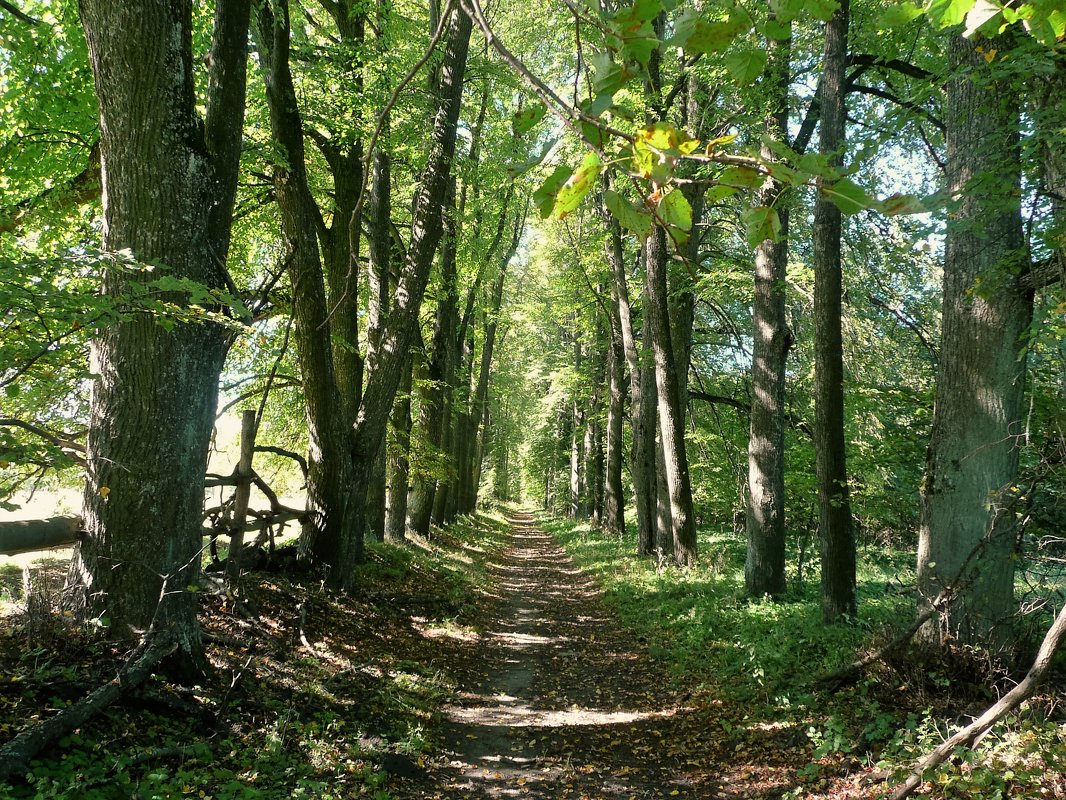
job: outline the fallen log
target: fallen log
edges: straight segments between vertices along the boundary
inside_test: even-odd
[[[950,737],[917,763],[906,779],[892,790],[891,800],[903,800],[912,794],[921,784],[926,771],[934,769],[948,759],[958,747],[969,747],[979,740],[1004,716],[1016,708],[1033,693],[1046,673],[1061,639],[1066,632],[1066,607],[1060,610],[1045,636],[1032,665],[1024,679],[974,721]]]
[[[0,521],[0,555],[11,555],[76,545],[81,539],[81,518],[76,516],[58,516],[40,520]],[[243,527],[246,533],[261,532],[274,525],[302,519],[305,513],[301,510],[282,506],[278,513],[262,512],[248,512],[257,518]],[[206,526],[201,530],[204,537],[227,533],[230,529],[224,525],[217,528]]]
[[[79,541],[79,530],[82,519],[77,516],[55,516],[47,519],[6,521],[0,522],[0,555],[9,555],[74,545]]]
[[[29,770],[30,761],[40,752],[54,742],[77,729],[94,715],[115,702],[127,692],[143,683],[161,661],[176,650],[178,646],[173,636],[162,634],[154,637],[135,652],[114,679],[96,689],[84,698],[44,721],[21,733],[0,748],[0,781],[23,775]]]

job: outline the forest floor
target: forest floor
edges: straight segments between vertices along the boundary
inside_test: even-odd
[[[236,595],[208,572],[202,585],[201,620],[211,670],[200,686],[180,686],[159,675],[42,753],[25,778],[0,788],[0,798],[217,798],[425,800],[652,800],[656,798],[871,798],[885,793],[874,768],[898,726],[908,725],[892,767],[906,767],[914,753],[929,746],[916,710],[939,702],[929,693],[905,707],[921,676],[886,672],[832,698],[783,688],[780,674],[814,676],[825,651],[848,659],[855,646],[840,643],[862,631],[830,632],[823,643],[801,622],[805,603],[770,604],[734,598],[722,564],[681,575],[619,557],[630,543],[513,510],[470,517],[402,548],[371,543],[353,593],[337,596],[286,547],[242,580]],[[106,627],[87,628],[56,611],[64,564],[54,559],[32,576],[30,598],[18,597],[22,568],[0,563],[0,599],[10,613],[0,616],[0,745],[111,680],[127,652],[106,639]],[[1029,778],[995,778],[1011,797],[1066,798],[1060,763],[1063,728],[1049,720],[1045,739],[1019,727]],[[974,782],[983,774],[965,767],[932,797],[975,798],[1002,796]],[[650,580],[639,592],[619,593],[618,580]],[[727,616],[709,618],[701,603]]]

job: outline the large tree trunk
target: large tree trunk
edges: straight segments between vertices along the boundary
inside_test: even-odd
[[[486,321],[477,384],[474,394],[472,412],[475,422],[473,455],[470,466],[469,493],[463,506],[463,510],[468,513],[473,511],[476,505],[480,480],[481,466],[484,455],[489,416],[489,393],[491,368],[497,335],[499,314],[501,308],[508,266],[517,249],[520,226],[516,223],[515,234],[506,258],[501,261],[493,287],[491,304]]]
[[[370,262],[368,273],[369,284],[368,313],[368,355],[374,353],[380,345],[385,317],[388,311],[392,246],[390,227],[391,203],[391,163],[389,154],[379,146],[373,158],[370,204],[369,247]],[[383,430],[372,470],[371,481],[366,498],[367,533],[377,540],[385,539],[387,486],[386,430]],[[385,124],[382,131],[388,130]]]
[[[821,553],[823,617],[828,624],[856,615],[855,543],[848,489],[845,452],[841,312],[842,286],[841,253],[841,212],[829,198],[821,193],[816,202],[814,219],[816,404],[815,425],[816,469],[818,487]],[[820,152],[836,165],[843,164],[842,150],[845,144],[845,74],[849,17],[849,0],[843,0],[826,27],[824,69],[821,95]]]
[[[113,636],[128,640],[155,624],[172,628],[179,647],[178,669],[193,672],[203,667],[195,594],[185,588],[196,584],[200,568],[203,481],[228,333],[215,323],[179,324],[169,331],[145,315],[103,328],[92,347],[92,387],[83,516],[86,535],[72,562],[71,575],[83,607],[110,619]],[[197,116],[194,71],[205,54],[193,54],[191,8],[184,2],[127,3],[104,0],[84,0],[79,5],[99,101],[104,220],[103,247],[111,253],[127,249],[140,263],[164,265],[168,274],[224,291],[229,285],[226,265],[243,123],[249,3],[221,0],[216,6],[205,124]],[[131,283],[153,275],[121,267],[106,270],[102,290],[115,298],[127,294]],[[179,306],[189,302],[184,295],[168,297]]]
[[[680,396],[680,388],[668,309],[667,280],[668,255],[665,231],[657,225],[646,242],[645,325],[654,358],[659,430],[664,459],[664,476],[668,488],[674,562],[680,566],[692,565],[696,560],[696,533]]]
[[[355,518],[360,515],[364,494],[353,494],[349,430],[354,413],[352,396],[360,385],[355,374],[362,370],[345,357],[334,357],[332,326],[342,324],[349,342],[355,334],[345,314],[355,314],[350,307],[335,318],[330,316],[319,246],[320,216],[308,184],[303,129],[289,63],[290,27],[287,1],[276,3],[277,17],[268,4],[260,3],[255,21],[260,63],[266,86],[272,133],[287,157],[284,166],[276,165],[274,182],[294,297],[295,338],[301,371],[309,444],[307,490],[307,515],[299,544],[301,555],[327,568],[329,584],[337,588],[346,583],[352,567],[362,556],[362,540],[356,533]],[[338,275],[332,293],[344,295],[350,282]]]
[[[1032,294],[1018,283],[1028,264],[1020,213],[1020,169],[1018,90],[1006,79],[998,77],[971,40],[953,35],[949,47],[953,78],[948,83],[945,116],[950,197],[959,198],[948,217],[944,272],[943,331],[933,424],[922,494],[922,520],[919,543],[918,580],[923,606],[949,585],[955,594],[939,625],[930,622],[922,632],[926,640],[987,647],[1006,644],[1008,632],[1005,623],[1014,610],[1013,591],[1016,514],[1011,502],[1018,468],[1018,438],[1024,430],[1025,347],[1022,338],[1032,314]],[[982,47],[1008,51],[1010,41],[989,40]]]
[[[780,597],[786,590],[785,557],[785,368],[792,337],[787,325],[785,299],[788,241],[788,208],[779,203],[782,191],[780,182],[768,177],[755,198],[757,206],[776,206],[782,225],[779,240],[766,239],[757,246],[755,257],[755,282],[752,309],[753,345],[751,374],[752,392],[748,462],[747,552],[745,567],[745,586],[750,595]],[[769,97],[770,111],[766,119],[768,134],[779,141],[785,141],[788,118],[790,40],[767,39],[769,59],[763,78]],[[762,158],[771,159],[773,154],[768,145],[763,145]]]
[[[447,440],[451,407],[451,392],[454,384],[455,342],[458,308],[457,283],[457,237],[454,180],[448,192],[449,198],[444,219],[444,236],[440,261],[440,289],[438,294],[434,332],[427,370],[428,383],[422,395],[417,433],[423,438],[423,447],[431,462],[417,469],[409,505],[409,528],[422,536],[428,535],[431,521],[439,521],[443,507],[437,500],[447,482],[440,472],[448,453]]]

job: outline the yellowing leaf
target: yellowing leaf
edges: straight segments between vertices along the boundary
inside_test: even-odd
[[[111,491],[108,486],[101,486],[98,491],[101,497],[107,498]]]
[[[693,221],[693,212],[688,200],[679,189],[674,189],[667,194],[659,201],[658,212],[663,221],[668,225],[687,232],[691,229]]]
[[[598,155],[594,153],[588,153],[583,161],[582,166],[574,173],[558,192],[555,202],[553,212],[556,217],[561,219],[574,211],[594,184],[602,168],[602,163]]]
[[[572,170],[568,167],[563,165],[556,168],[553,172],[533,194],[533,200],[542,218],[550,217],[555,205],[557,196],[561,188],[572,175]]]

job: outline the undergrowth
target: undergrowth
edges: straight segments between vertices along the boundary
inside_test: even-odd
[[[781,601],[748,598],[744,588],[744,541],[740,536],[700,531],[700,564],[687,570],[665,568],[653,559],[637,558],[635,533],[611,536],[584,524],[544,518],[539,523],[558,537],[581,567],[595,575],[622,622],[645,638],[651,656],[667,662],[681,690],[722,703],[723,725],[730,733],[775,728],[796,731],[787,741],[807,750],[805,764],[798,771],[799,784],[790,797],[841,796],[832,779],[861,770],[886,787],[904,776],[918,759],[987,707],[1010,682],[1006,674],[994,674],[975,659],[942,660],[913,650],[887,658],[869,668],[859,680],[835,692],[818,689],[817,680],[886,643],[914,616],[913,555],[879,547],[860,553],[858,578],[859,616],[851,625],[823,626],[816,562],[802,584],[791,575],[788,595]],[[931,776],[926,796],[939,798],[1066,797],[1066,714],[1057,699],[1066,681],[1060,668],[1050,687],[1023,707],[1022,712],[998,724],[974,751],[960,751],[952,763]]]
[[[485,606],[488,581],[484,562],[504,541],[508,525],[500,516],[479,515],[403,548],[369,542],[366,561],[359,568],[355,591],[344,597],[324,590],[320,576],[305,570],[290,548],[278,549],[271,567],[245,576],[239,604],[221,591],[204,591],[201,619],[211,671],[200,686],[176,686],[158,677],[43,753],[22,782],[0,787],[0,798],[218,798],[390,798],[388,763],[414,769],[429,746],[425,731],[442,698],[458,680],[446,648],[471,646],[461,635],[448,639],[443,658],[441,641],[427,644],[439,631],[476,631]],[[96,631],[82,628],[60,614],[39,608],[0,620],[0,740],[6,740],[76,700],[112,676],[124,655]]]

